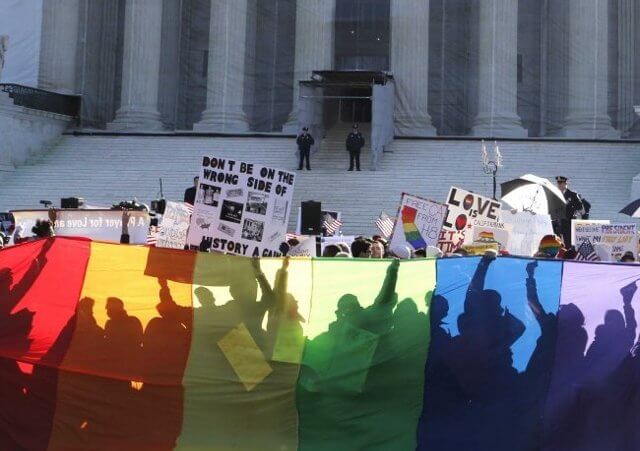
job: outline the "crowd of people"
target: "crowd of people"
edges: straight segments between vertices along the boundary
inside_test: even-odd
[[[589,219],[591,205],[584,197],[568,188],[568,178],[564,176],[556,176],[556,184],[566,201],[565,214],[552,221],[554,234],[545,235],[540,241],[537,251],[528,257],[570,260],[579,259],[578,247],[571,242],[571,221],[577,219]],[[444,253],[439,247],[429,246],[419,249],[415,249],[409,245],[391,248],[387,237],[380,235],[368,236],[357,236],[353,242],[334,242],[323,247],[318,254],[323,257],[362,258],[397,258],[401,259],[457,257],[471,255],[463,245],[452,252]],[[0,227],[0,248],[10,243],[17,244],[35,238],[49,237],[55,235],[55,210],[50,208],[48,220],[38,220],[29,234],[18,225],[12,230],[8,231]],[[354,123],[353,128],[346,141],[346,146],[350,154],[350,166],[348,170],[360,170],[359,154],[365,141],[358,129],[358,125]],[[123,225],[121,243],[129,244],[129,236],[127,228],[128,218],[128,211],[138,209],[150,210],[146,205],[135,202],[122,202],[113,208],[123,210]],[[300,170],[305,162],[309,170],[309,150],[314,141],[305,126],[297,141],[300,147]],[[195,176],[193,185],[184,191],[183,201],[191,205],[195,204],[199,177]],[[280,252],[285,256],[294,248],[300,244],[302,237],[292,236],[280,245]],[[624,263],[635,262],[638,258],[637,253],[628,251],[618,260]],[[509,255],[509,249],[499,248],[493,252],[497,255]],[[156,220],[154,227],[158,225]]]

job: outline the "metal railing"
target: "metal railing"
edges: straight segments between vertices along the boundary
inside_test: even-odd
[[[81,102],[81,96],[61,94],[36,88],[15,84],[0,84],[0,90],[9,94],[9,97],[13,99],[14,105],[73,117],[77,118],[80,114]]]

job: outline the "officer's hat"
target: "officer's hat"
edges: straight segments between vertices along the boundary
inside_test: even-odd
[[[564,176],[556,176],[556,182],[561,183],[566,183],[568,180],[568,178]]]
[[[308,131],[308,126],[307,128],[306,126],[301,129],[304,131]]]

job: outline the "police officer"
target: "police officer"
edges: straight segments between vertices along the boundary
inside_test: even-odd
[[[346,147],[350,155],[350,166],[348,171],[353,171],[355,162],[356,171],[360,171],[360,156],[361,148],[365,145],[365,140],[363,136],[358,129],[358,124],[353,124],[352,130],[347,137],[346,142]]]
[[[564,176],[557,176],[556,178],[557,186],[564,196],[566,203],[565,216],[556,223],[556,233],[561,235],[567,248],[571,247],[571,220],[582,216],[585,212],[585,208],[581,196],[577,193],[568,189],[567,184],[568,178]]]
[[[308,127],[304,126],[302,130],[302,134],[298,135],[296,142],[298,146],[299,152],[299,165],[298,170],[303,170],[303,164],[306,158],[306,169],[311,170],[309,161],[310,151],[311,148],[314,144],[314,139],[308,132]]]

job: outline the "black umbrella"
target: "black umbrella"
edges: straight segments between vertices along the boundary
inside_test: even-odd
[[[639,218],[640,216],[640,199],[638,199],[633,201],[623,208],[619,213],[625,214],[632,217]]]
[[[502,200],[513,208],[520,210],[531,211],[540,214],[549,214],[553,220],[565,217],[566,207],[566,201],[562,192],[551,182],[547,179],[530,174],[526,174],[518,178],[501,184]]]

